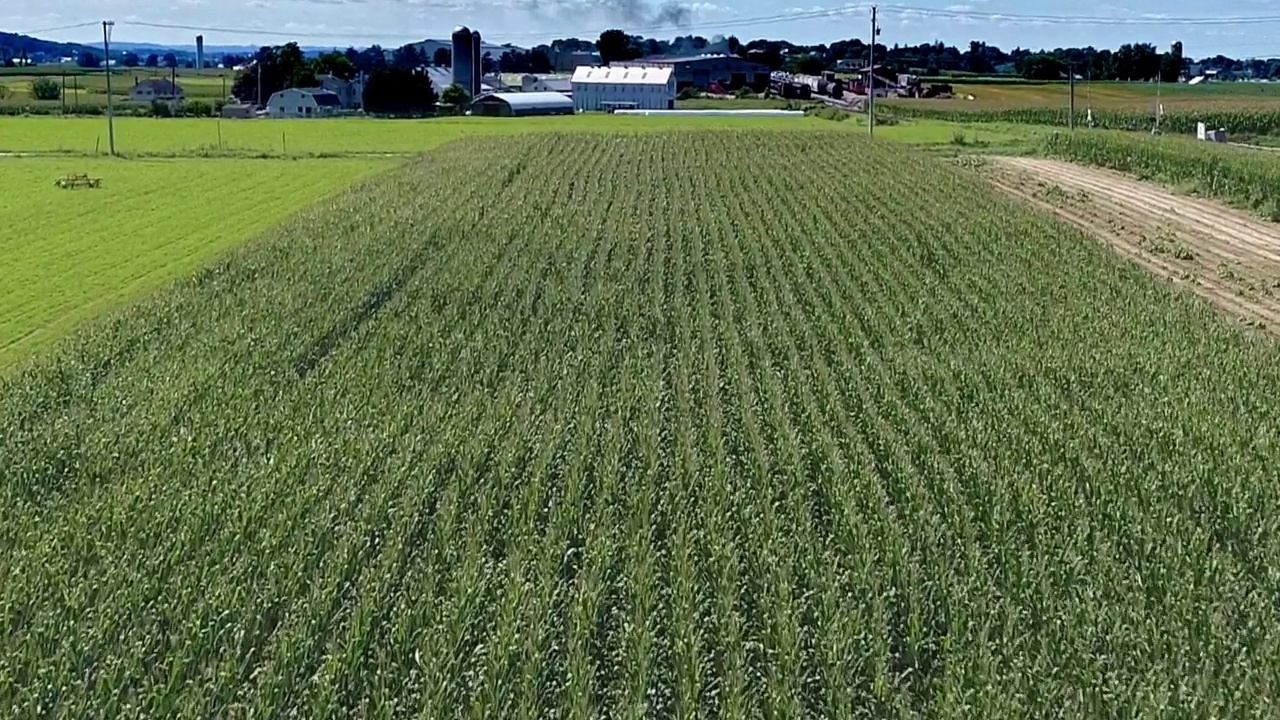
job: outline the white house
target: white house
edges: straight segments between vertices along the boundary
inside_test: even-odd
[[[617,67],[583,66],[575,69],[571,82],[575,111],[594,111],[620,109],[675,109],[676,81],[673,68],[637,66],[631,67]]]
[[[151,102],[155,100],[173,101],[183,99],[184,92],[181,86],[173,83],[168,79],[152,79],[138,82],[128,91],[132,102]]]
[[[273,118],[302,118],[334,115],[342,108],[341,100],[336,93],[320,88],[289,88],[272,94],[267,103],[268,115]]]
[[[324,74],[316,76],[321,88],[337,94],[343,107],[347,109],[359,109],[363,107],[363,100],[364,84],[362,78],[347,80],[331,75]]]

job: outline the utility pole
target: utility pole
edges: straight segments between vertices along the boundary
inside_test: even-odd
[[[109,152],[113,157],[116,153],[114,139],[113,108],[113,103],[111,87],[111,72],[109,56],[109,42],[110,28],[115,24],[112,20],[103,21],[104,53],[104,66],[106,74],[107,114],[108,120]]]
[[[871,27],[868,76],[868,126],[869,136],[873,136],[875,120],[874,115],[875,76],[874,48],[879,31],[877,24],[877,7],[873,4],[871,18]]]
[[[260,49],[258,54],[258,58],[255,62],[255,73],[257,77],[257,105],[259,109],[263,106],[262,99],[262,88],[263,66],[262,60],[263,56],[262,50]]]
[[[1158,67],[1157,78],[1157,95],[1155,127],[1154,126],[1153,135],[1159,132],[1161,116],[1162,114],[1161,91],[1161,73]]]
[[[1074,65],[1069,63],[1068,66],[1069,90],[1070,95],[1069,108],[1069,130],[1074,131],[1075,121],[1074,123],[1075,111],[1075,100]]]

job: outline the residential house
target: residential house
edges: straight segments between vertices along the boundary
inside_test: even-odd
[[[348,80],[332,75],[325,74],[317,76],[320,87],[337,94],[344,109],[363,109],[363,102],[364,84],[362,78]]]
[[[184,92],[181,86],[174,83],[168,79],[158,78],[136,83],[129,91],[130,99],[134,102],[149,103],[155,100],[170,101],[183,100]]]
[[[302,118],[319,117],[336,115],[342,108],[341,100],[335,92],[321,88],[289,88],[272,94],[267,103],[267,114],[273,118]]]

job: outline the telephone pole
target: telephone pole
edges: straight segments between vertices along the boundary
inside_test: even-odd
[[[109,41],[110,29],[114,24],[113,20],[102,21],[104,44],[104,67],[106,74],[107,111],[109,142],[109,152],[113,157],[116,153],[114,139],[113,108],[113,102],[111,86],[111,72],[109,54]]]
[[[875,120],[874,113],[875,81],[875,71],[874,48],[879,31],[877,24],[877,7],[873,4],[871,18],[871,33],[869,47],[868,90],[868,126],[869,136],[873,136]]]
[[[1075,79],[1074,65],[1068,62],[1069,94],[1070,92],[1069,111],[1069,130],[1074,132],[1075,124]]]

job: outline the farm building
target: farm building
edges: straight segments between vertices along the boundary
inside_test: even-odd
[[[599,65],[601,61],[600,53],[593,51],[552,50],[553,69],[558,73],[568,73],[575,72],[578,67]]]
[[[255,113],[255,109],[253,105],[246,103],[228,103],[223,106],[221,112],[221,117],[228,119],[245,119],[254,117]]]
[[[610,64],[614,66],[632,66],[667,67],[673,69],[677,91],[690,87],[707,88],[713,83],[732,90],[746,86],[762,92],[768,85],[771,72],[767,66],[738,57],[724,54],[708,54],[682,57],[654,56],[634,61]]]
[[[320,88],[290,88],[273,93],[267,103],[268,116],[275,118],[300,118],[330,116],[336,114],[342,107],[341,99],[336,93]]]
[[[363,100],[364,84],[361,78],[349,80],[326,74],[316,76],[321,88],[333,92],[338,96],[343,108],[352,109],[359,109],[363,107]]]
[[[558,76],[546,75],[542,76],[527,74],[521,77],[521,91],[526,92],[557,92],[567,94],[572,93],[572,76]]]
[[[453,69],[448,67],[427,67],[426,72],[434,90],[439,94],[454,83],[454,78]],[[482,80],[480,86],[480,94],[492,92],[497,89],[493,84]]]
[[[610,111],[616,109],[674,109],[677,84],[671,67],[584,67],[575,70],[572,80],[572,100],[574,108],[579,111]]]
[[[152,79],[136,83],[129,91],[130,99],[135,102],[143,102],[148,103],[154,100],[181,100],[184,96],[183,88],[167,79]]]
[[[574,113],[574,103],[564,94],[553,92],[497,92],[483,95],[475,100],[471,106],[473,115],[496,116],[510,117],[515,116],[565,115]]]

